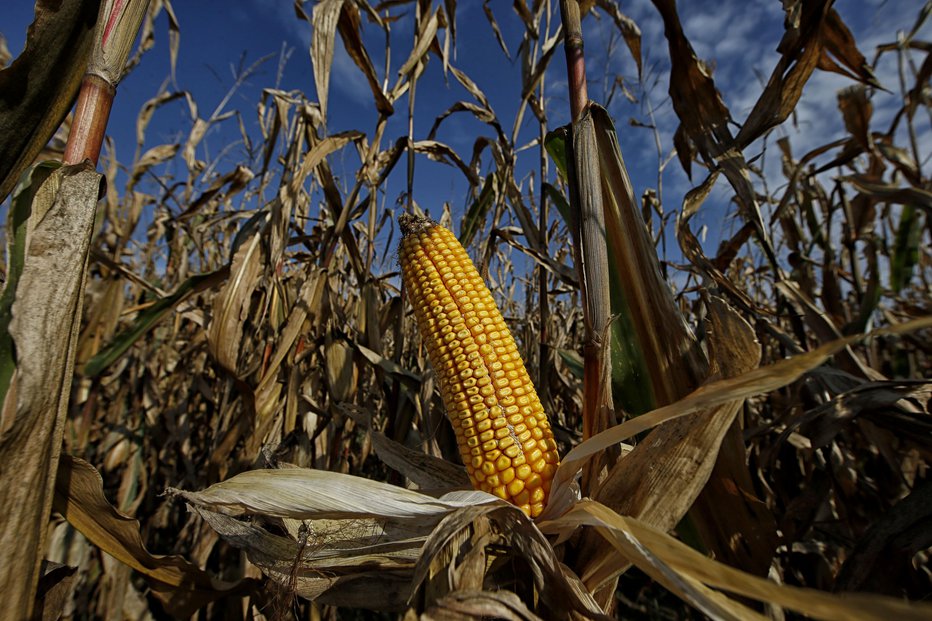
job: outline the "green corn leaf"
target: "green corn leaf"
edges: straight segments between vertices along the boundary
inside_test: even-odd
[[[162,298],[139,315],[131,327],[117,336],[102,350],[87,362],[84,369],[85,376],[97,377],[117,360],[135,343],[152,329],[182,301],[191,295],[214,286],[226,279],[229,273],[229,266],[218,270],[190,277],[171,294]]]
[[[4,290],[0,298],[0,403],[3,402],[16,366],[15,349],[12,337],[9,332],[9,325],[12,318],[12,306],[15,301],[17,285],[23,270],[27,241],[27,223],[32,214],[32,207],[34,198],[39,189],[52,173],[61,166],[61,162],[49,161],[36,165],[23,174],[14,191],[7,226],[8,237],[7,262],[8,268]]]
[[[919,256],[919,246],[922,230],[922,224],[921,213],[913,206],[908,204],[903,207],[895,241],[894,250],[891,260],[890,288],[897,294],[909,283]]]

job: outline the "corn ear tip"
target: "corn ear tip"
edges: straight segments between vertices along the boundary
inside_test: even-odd
[[[404,212],[398,216],[398,222],[403,236],[407,236],[412,234],[416,234],[438,225],[438,223],[428,217],[419,216]]]

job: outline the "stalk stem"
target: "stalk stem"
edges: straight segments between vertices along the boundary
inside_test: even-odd
[[[570,197],[575,217],[572,228],[576,268],[579,278],[585,328],[584,363],[583,438],[588,438],[613,425],[614,407],[611,390],[611,361],[608,334],[611,310],[609,293],[608,262],[599,152],[593,118],[589,111],[579,5],[578,0],[560,0],[568,76],[570,106],[572,118],[568,163],[570,167],[569,174]],[[597,489],[603,466],[612,464],[617,455],[603,453],[591,459],[583,470],[582,487],[584,496]]]
[[[564,31],[564,44],[568,77],[571,115],[573,123],[578,120],[588,104],[588,94],[585,67],[584,49],[578,0],[560,0],[561,14]]]
[[[71,165],[90,160],[97,165],[115,93],[115,87],[106,80],[96,75],[85,74],[77,102],[75,114],[63,159],[64,164]]]

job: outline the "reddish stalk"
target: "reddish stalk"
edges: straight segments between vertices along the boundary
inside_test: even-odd
[[[571,113],[573,122],[577,122],[588,103],[588,94],[585,67],[584,46],[581,29],[580,12],[578,0],[560,0],[562,21],[564,30],[564,44],[568,75]]]
[[[89,159],[96,166],[98,160],[115,94],[116,87],[122,77],[127,60],[150,0],[102,0],[98,16],[94,44],[78,98],[74,118],[63,158],[63,164],[73,165]]]
[[[74,118],[62,162],[67,165],[77,164],[89,159],[96,166],[98,161],[115,93],[115,87],[104,79],[96,75],[87,74],[83,79],[77,102]]]

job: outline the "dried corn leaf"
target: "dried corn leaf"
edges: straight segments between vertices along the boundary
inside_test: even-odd
[[[169,57],[172,83],[175,79],[177,61],[180,44],[180,27],[170,0],[149,0],[148,8],[139,33],[139,43],[135,54],[125,63],[124,75],[134,69],[141,60],[142,55],[154,47],[155,43],[155,22],[164,9],[166,15],[169,32]]]
[[[22,273],[31,229],[35,227],[35,219],[31,217],[34,204],[39,193],[47,194],[53,191],[51,185],[44,185],[51,174],[62,165],[58,162],[45,162],[30,169],[22,178],[14,191],[12,204],[8,214],[7,230],[7,266],[3,292],[0,298],[0,396],[5,397],[16,368],[15,348],[9,329],[19,279]],[[47,201],[52,200],[47,197],[41,200]],[[1,432],[6,425],[0,425]]]
[[[0,69],[6,68],[12,59],[12,55],[8,47],[6,38],[0,32]]]
[[[35,4],[35,20],[28,31],[25,50],[10,66],[0,72],[0,203],[10,193],[21,175],[37,156],[64,120],[78,92],[91,49],[99,4],[97,0],[38,0]]]
[[[713,618],[765,618],[710,589],[716,589],[791,609],[817,619],[833,620],[838,619],[866,620],[897,619],[920,621],[932,615],[932,608],[929,604],[911,603],[881,595],[848,593],[842,595],[825,593],[816,590],[782,585],[745,573],[708,558],[667,534],[635,518],[622,516],[593,501],[582,501],[569,513],[552,524],[541,524],[545,530],[584,525],[594,526],[628,560]]]
[[[848,181],[863,193],[880,200],[905,205],[912,205],[922,209],[928,214],[932,214],[932,192],[916,187],[903,187],[885,183],[879,183],[862,175],[843,176],[843,180]]]
[[[180,617],[187,617],[206,604],[226,595],[243,595],[257,586],[254,580],[247,579],[232,583],[217,580],[180,556],[151,555],[147,550],[142,538],[138,521],[121,513],[108,502],[103,491],[103,482],[99,473],[86,461],[62,454],[56,479],[54,508],[91,542],[105,552],[145,576],[154,594],[163,603],[170,614]]]
[[[242,165],[238,165],[235,169],[224,175],[218,176],[200,196],[192,201],[188,207],[177,217],[180,219],[189,217],[206,205],[209,205],[218,200],[218,196],[221,200],[228,200],[235,194],[243,190],[255,176],[250,169]],[[228,185],[226,191],[222,192],[223,187]]]
[[[549,609],[551,618],[569,618],[572,611],[586,618],[605,619],[604,613],[577,577],[571,572],[562,567],[554,549],[534,523],[515,506],[502,501],[501,503],[464,506],[452,512],[435,527],[427,539],[412,578],[414,585],[420,585],[438,570],[436,559],[450,558],[452,549],[458,546],[463,532],[477,521],[486,518],[495,524],[508,549],[514,549],[530,569],[530,578],[534,583],[544,606]]]
[[[675,303],[669,287],[663,278],[653,241],[640,215],[614,126],[607,112],[598,105],[590,107],[593,120],[602,180],[608,246],[612,263],[611,275],[612,313],[621,316],[612,327],[613,374],[617,365],[622,370],[627,402],[633,413],[640,413],[656,405],[663,405],[679,399],[702,381],[707,373],[707,364],[690,329]],[[645,382],[650,382],[652,395],[644,396]],[[640,398],[634,395],[636,388],[642,393]]]
[[[594,454],[612,445],[626,440],[655,426],[696,412],[709,411],[728,402],[746,399],[753,396],[766,393],[788,385],[827,361],[833,355],[854,343],[873,337],[885,335],[899,335],[932,328],[932,317],[924,317],[873,331],[869,333],[849,336],[826,343],[814,350],[793,356],[735,377],[708,382],[678,402],[665,406],[616,426],[574,447],[563,459],[555,476],[550,503],[540,519],[551,519],[567,509],[573,502],[569,486],[574,477],[579,473],[584,461]]]
[[[431,13],[421,20],[415,39],[415,44],[410,54],[398,71],[399,76],[408,76],[415,68],[423,62],[430,46],[434,42],[439,25],[439,17],[441,10],[438,8],[436,12]],[[395,93],[399,93],[397,87]]]
[[[182,91],[176,91],[174,92],[162,92],[145,102],[137,117],[136,126],[136,131],[137,149],[141,149],[144,143],[146,130],[156,110],[160,107],[179,98],[191,96]]]
[[[333,400],[337,403],[351,401],[356,389],[358,377],[351,347],[344,339],[334,337],[331,333],[325,337],[323,348],[323,357],[328,389]]]
[[[458,168],[469,181],[472,187],[480,185],[480,181],[474,170],[466,165],[455,150],[446,144],[435,140],[422,140],[411,143],[410,147],[414,152],[425,154],[432,160],[446,164],[450,164],[448,160],[452,160],[453,164]]]
[[[135,164],[132,169],[127,191],[130,192],[133,188],[152,167],[170,160],[176,155],[180,147],[180,144],[163,144],[151,148],[145,152]]]
[[[379,482],[334,472],[295,468],[277,470],[261,470],[247,471],[199,492],[192,492],[170,489],[170,493],[177,495],[194,505],[233,516],[258,514],[267,516],[298,519],[339,518],[343,519],[382,518],[414,519],[427,524],[434,524],[456,508],[478,504],[505,502],[493,496],[477,491],[451,492],[440,498],[433,498],[414,491]]]
[[[681,123],[680,145],[689,142],[706,161],[714,161],[722,170],[735,192],[742,217],[751,224],[774,270],[778,270],[778,262],[761,215],[756,193],[750,181],[750,169],[729,128],[731,114],[715,85],[709,66],[698,58],[683,29],[674,0],[652,0],[663,17],[671,61],[669,92],[674,109]],[[688,175],[691,167],[684,165]]]
[[[849,31],[833,7],[825,3],[794,3],[786,3],[785,33],[778,47],[781,57],[776,64],[767,84],[741,128],[735,141],[738,146],[745,147],[774,127],[785,121],[794,110],[812,73],[817,67],[827,70],[838,70],[843,74],[868,84],[879,86],[864,58],[859,52]],[[836,56],[851,72],[843,71],[829,55]]]
[[[31,611],[45,543],[46,523],[52,501],[52,488],[62,440],[83,305],[87,261],[102,176],[84,164],[59,168],[45,181],[32,202],[21,275],[16,283],[9,332],[14,344],[16,367],[0,413],[0,458],[5,474],[0,480],[0,506],[6,507],[6,523],[20,526],[0,530],[0,587],[12,610],[24,611],[26,617]]]
[[[426,492],[437,491],[441,492],[456,489],[469,489],[471,484],[464,468],[442,459],[410,449],[379,432],[372,432],[372,444],[376,453],[385,464],[402,474]]]
[[[278,371],[292,347],[304,328],[308,318],[315,319],[319,316],[321,303],[326,283],[326,277],[322,271],[309,269],[308,274],[298,293],[298,298],[283,330],[277,347],[265,370],[264,375],[256,391],[257,397],[265,393],[265,387],[278,376]],[[257,407],[262,408],[260,398]]]
[[[321,114],[326,120],[329,95],[329,86],[334,54],[336,30],[343,4],[343,0],[325,0],[314,6],[312,14],[313,31],[310,52],[318,100],[321,110]]]
[[[75,576],[78,568],[49,561],[43,561],[42,575],[37,590],[35,608],[33,612],[35,619],[42,619],[42,621],[59,621],[67,605],[73,596]]]
[[[367,80],[373,94],[375,106],[379,113],[385,116],[390,116],[394,113],[393,105],[383,90],[380,84],[371,60],[362,41],[360,30],[361,25],[359,11],[355,3],[344,3],[338,23],[339,32],[345,48],[350,57],[363,73]]]
[[[256,525],[196,506],[194,510],[215,530],[228,541],[246,552],[250,560],[271,578],[301,596],[325,604],[382,610],[403,610],[410,595],[410,571],[419,555],[423,539],[418,537],[401,537],[397,540],[391,539],[392,527],[377,520],[313,520],[305,522],[299,537],[302,541],[270,533]]]
[[[458,491],[436,498],[387,484],[333,472],[295,468],[245,472],[200,492],[168,491],[185,499],[229,542],[245,549],[251,560],[275,579],[320,602],[382,610],[403,610],[411,594],[413,570],[427,537],[443,518],[462,507],[480,506],[511,507],[496,497],[478,491]],[[305,521],[304,527],[288,529],[297,537],[292,539],[274,535],[252,524],[232,518],[245,515],[255,515]]]
[[[466,248],[478,232],[484,229],[487,216],[495,198],[499,194],[495,174],[489,174],[486,178],[478,198],[468,207],[461,223],[459,239],[460,243]]]
[[[507,58],[511,61],[511,56],[499,25],[490,6],[490,0],[484,0],[483,5],[483,10],[487,21],[492,29],[496,39],[501,49]]]
[[[721,444],[743,402],[741,397],[722,402],[689,416],[678,417],[655,429],[627,455],[619,460],[593,496],[619,513],[634,516],[661,529],[672,529],[684,516],[705,486],[716,462]],[[724,377],[734,377],[758,367],[760,350],[751,327],[720,300],[713,297],[710,301],[710,360],[715,374]],[[619,569],[618,560],[590,540],[587,555],[587,567],[594,572],[587,583],[592,589],[614,579]],[[651,414],[645,414],[624,424],[641,421]]]
[[[809,438],[813,450],[826,446],[852,421],[858,419],[869,420],[881,427],[892,428],[900,440],[925,444],[932,436],[925,436],[932,428],[932,420],[927,419],[929,397],[932,392],[932,384],[925,380],[893,381],[866,382],[836,396],[828,402],[809,410],[787,427],[781,435],[782,441],[796,430]],[[905,423],[901,430],[896,424],[899,420]],[[926,403],[924,407],[914,405]]]
[[[447,621],[491,618],[512,621],[542,621],[521,600],[515,593],[505,590],[487,591],[457,590],[440,598],[418,617],[421,621]]]
[[[709,67],[698,59],[683,30],[674,0],[652,0],[663,18],[671,61],[670,92],[673,106],[688,136],[704,150],[706,142],[703,137],[710,136],[719,141],[723,140],[721,131],[726,130],[730,117],[730,113],[714,83]]]
[[[189,277],[171,294],[159,299],[139,314],[131,326],[119,334],[103,349],[87,362],[83,371],[88,377],[94,377],[104,372],[138,341],[156,326],[185,300],[201,291],[210,289],[225,281],[229,274],[229,267],[224,267],[215,271]]]
[[[403,367],[392,359],[385,357],[358,343],[354,343],[356,348],[367,360],[410,388],[416,390],[423,380],[423,377]]]
[[[858,542],[840,569],[836,589],[843,592],[859,590],[899,597],[902,592],[902,586],[909,581],[914,557],[930,546],[930,531],[928,525],[932,519],[932,483],[927,480],[918,484],[908,496],[900,501],[872,526]]]
[[[266,250],[263,246],[268,234],[267,226],[250,227],[251,235],[240,243],[233,256],[229,270],[229,277],[224,287],[214,298],[212,316],[208,330],[208,348],[218,363],[235,376],[239,378],[240,368],[241,340],[251,306],[253,293],[259,285],[267,264]],[[264,212],[264,221],[268,223],[268,214]]]
[[[823,50],[818,66],[820,69],[835,72],[873,87],[882,88],[865,58],[858,48],[854,37],[834,7],[830,8],[822,25],[819,33]]]

